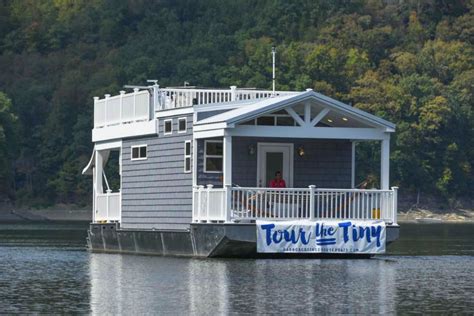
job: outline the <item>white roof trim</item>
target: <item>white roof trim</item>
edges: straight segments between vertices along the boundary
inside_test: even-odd
[[[193,107],[184,107],[182,108],[168,109],[164,110],[156,111],[155,117],[158,118],[173,116],[184,115],[193,113],[194,111]]]
[[[198,121],[195,125],[202,125],[212,123],[224,122],[228,124],[236,122],[238,123],[252,118],[268,112],[273,110],[273,108],[277,107],[282,104],[287,107],[288,103],[281,103],[283,102],[301,95],[302,94],[294,95],[269,98],[254,102],[243,106],[236,109],[232,110]]]
[[[294,95],[277,97],[266,99],[232,110],[204,119],[195,123],[196,126],[220,123],[226,123],[227,127],[250,120],[269,112],[274,112],[302,101],[309,99],[313,99],[321,103],[329,108],[347,113],[361,120],[387,129],[387,132],[393,132],[395,129],[395,124],[374,115],[348,105],[336,100],[313,91],[307,91]]]
[[[257,99],[252,99],[248,100],[241,100],[231,101],[220,103],[202,104],[194,105],[193,107],[195,112],[203,112],[219,110],[231,109],[240,107],[255,103]]]

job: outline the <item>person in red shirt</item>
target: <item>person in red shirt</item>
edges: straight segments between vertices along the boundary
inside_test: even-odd
[[[275,173],[275,178],[271,180],[269,186],[272,188],[286,188],[286,184],[284,180],[282,178],[280,170]]]

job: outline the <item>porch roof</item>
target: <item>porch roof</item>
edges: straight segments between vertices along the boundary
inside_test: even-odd
[[[233,110],[218,114],[196,122],[195,125],[200,126],[219,124],[222,128],[232,127],[236,124],[242,123],[268,113],[272,113],[304,101],[312,100],[322,105],[327,108],[356,117],[359,120],[383,128],[388,132],[393,132],[396,125],[386,120],[321,94],[311,90],[296,94],[270,98],[248,104]]]

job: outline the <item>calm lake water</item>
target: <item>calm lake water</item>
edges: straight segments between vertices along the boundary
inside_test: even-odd
[[[192,259],[127,255],[93,254],[86,251],[85,243],[87,224],[0,224],[0,312],[5,313],[19,312],[25,313],[166,314],[285,313],[448,313],[474,313],[474,224],[436,224],[426,225],[405,224],[401,226],[401,239],[389,248],[388,254],[368,260],[292,260]]]

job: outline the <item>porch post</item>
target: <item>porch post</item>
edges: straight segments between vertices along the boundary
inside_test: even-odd
[[[309,188],[309,195],[310,193],[309,200],[309,219],[311,220],[315,220],[315,194],[316,186],[314,185],[310,185]]]
[[[382,190],[389,190],[389,170],[390,148],[390,140],[389,135],[387,138],[382,140],[381,145],[381,160],[380,185]]]
[[[231,202],[230,204],[231,199],[232,175],[232,137],[226,133],[224,134],[223,143],[223,186],[225,189],[225,199],[226,203],[224,203],[225,207],[224,214],[225,214],[226,222],[230,221],[231,216],[230,212]]]
[[[94,174],[93,176],[94,186],[93,219],[94,222],[96,222],[96,215],[98,207],[97,202],[97,197],[98,195],[103,193],[103,156],[101,152],[102,151],[96,150],[95,155],[95,165],[93,170]]]
[[[357,142],[353,141],[351,143],[352,148],[351,159],[351,188],[354,189],[355,187],[355,170],[356,166],[355,165],[355,159],[356,143]]]
[[[96,176],[95,174],[96,188],[96,193],[99,194],[103,193],[103,155],[101,151],[97,150],[96,152],[95,159],[95,170]]]
[[[210,222],[210,207],[211,209],[210,200],[210,193],[213,187],[212,183],[207,185],[206,198],[206,222]]]
[[[227,223],[231,222],[232,216],[231,211],[232,213],[231,207],[232,209],[232,197],[231,199],[232,193],[232,189],[231,185],[227,184],[224,185],[225,191],[225,195],[224,210],[225,222]]]
[[[96,196],[97,192],[96,173],[96,167],[94,166],[92,170],[93,176],[93,190],[92,195],[93,199],[92,204],[92,222],[94,223],[96,222],[95,218],[96,208]],[[95,156],[94,155],[94,160],[96,160]]]
[[[198,185],[197,176],[198,176],[197,171],[197,166],[198,144],[198,140],[194,138],[193,137],[192,146],[192,154],[191,158],[192,162],[192,179],[193,187]]]
[[[398,187],[394,187],[396,186],[392,187],[393,194],[392,197],[392,224],[397,224],[398,206]]]
[[[223,167],[223,184],[226,185],[232,185],[232,137],[226,133],[223,140],[223,150],[224,154]]]

